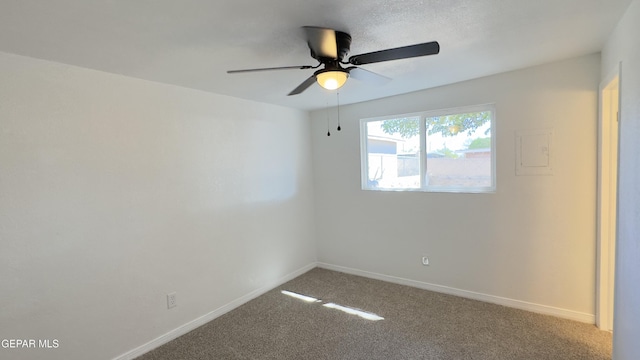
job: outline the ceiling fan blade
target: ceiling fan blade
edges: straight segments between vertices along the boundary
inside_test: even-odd
[[[305,32],[308,45],[312,53],[312,57],[316,59],[323,58],[338,59],[338,48],[336,36],[336,31],[332,29],[318,27],[306,26],[303,28]]]
[[[382,85],[388,83],[392,79],[387,77],[371,71],[356,67],[350,67],[346,69],[349,72],[350,76],[358,80],[377,85]]]
[[[312,75],[297,87],[288,94],[288,96],[300,94],[301,93],[316,82],[316,78],[315,75]]]
[[[307,69],[316,68],[317,66],[315,67],[307,65],[303,65],[305,66],[287,66],[281,67],[259,68],[249,69],[233,70],[229,70],[226,72],[230,74],[241,73],[253,72],[266,71],[278,70],[299,69]]]
[[[389,49],[352,56],[350,57],[348,62],[354,65],[360,65],[407,58],[438,54],[440,49],[438,42],[433,42],[425,43]]]

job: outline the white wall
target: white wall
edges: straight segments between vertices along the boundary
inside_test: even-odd
[[[640,68],[640,43],[638,39],[640,32],[640,1],[634,0],[608,40],[602,52],[602,71],[603,79],[618,67],[622,61],[620,124],[618,227],[614,318],[613,354],[615,360],[628,360],[637,359],[640,353],[640,279],[640,189],[638,185],[640,181],[640,141]]]
[[[341,107],[340,114],[343,130],[326,137],[327,111],[312,112],[313,155],[316,190],[316,222],[319,262],[361,271],[515,300],[540,305],[557,314],[585,321],[594,321],[595,283],[595,240],[597,93],[599,79],[600,55],[596,54],[584,57],[375,101]],[[470,194],[361,191],[360,182],[359,119],[486,103],[496,103],[497,189],[496,194]],[[542,128],[554,128],[555,166],[553,176],[515,176],[515,131]],[[431,264],[428,268],[421,264],[422,254],[430,256]],[[335,130],[335,113],[331,112],[332,126]]]
[[[278,283],[282,278],[315,262],[308,113],[43,61],[0,53],[0,290],[0,339],[58,339],[59,349],[0,349],[0,359],[109,359],[125,353],[225,305]],[[178,308],[166,310],[166,293],[177,292]]]

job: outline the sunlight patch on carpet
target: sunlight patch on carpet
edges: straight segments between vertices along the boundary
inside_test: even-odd
[[[345,306],[340,305],[333,303],[326,303],[322,306],[329,308],[334,309],[350,314],[355,315],[368,320],[375,321],[384,320],[384,318],[374,313],[368,312],[361,310]],[[288,296],[310,303],[322,303],[322,300],[312,297],[289,291],[285,290],[282,290],[281,293]]]
[[[308,296],[292,292],[284,290],[282,290],[281,293],[297,299],[302,300],[306,302],[321,302],[321,300]]]
[[[375,321],[383,320],[384,318],[379,316],[376,314],[344,306],[332,303],[328,303],[323,305],[324,306],[330,308],[339,310],[349,314],[353,314],[365,319]]]

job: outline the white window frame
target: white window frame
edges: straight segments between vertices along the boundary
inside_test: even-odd
[[[496,183],[496,113],[495,104],[482,104],[469,106],[432,110],[413,113],[395,115],[361,119],[360,124],[361,170],[361,186],[362,190],[373,191],[408,191],[450,193],[495,193],[497,188]],[[461,187],[433,186],[425,185],[427,173],[427,151],[426,147],[427,143],[426,119],[432,117],[487,111],[491,111],[491,185],[484,187]],[[386,188],[370,187],[368,183],[368,174],[369,170],[368,157],[368,135],[367,124],[370,122],[405,118],[420,117],[420,128],[419,132],[420,140],[420,149],[419,156],[421,188]]]

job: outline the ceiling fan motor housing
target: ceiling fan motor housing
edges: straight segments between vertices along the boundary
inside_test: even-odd
[[[338,51],[338,56],[337,61],[342,62],[350,50],[351,39],[352,39],[350,35],[344,32],[336,31],[336,39]]]
[[[320,44],[315,44],[309,43],[311,57],[315,59],[324,64],[326,64],[335,61],[342,62],[350,50],[351,40],[352,39],[350,35],[344,32],[339,31],[335,31],[336,50],[336,57],[322,56],[322,54],[318,54],[313,50]]]

